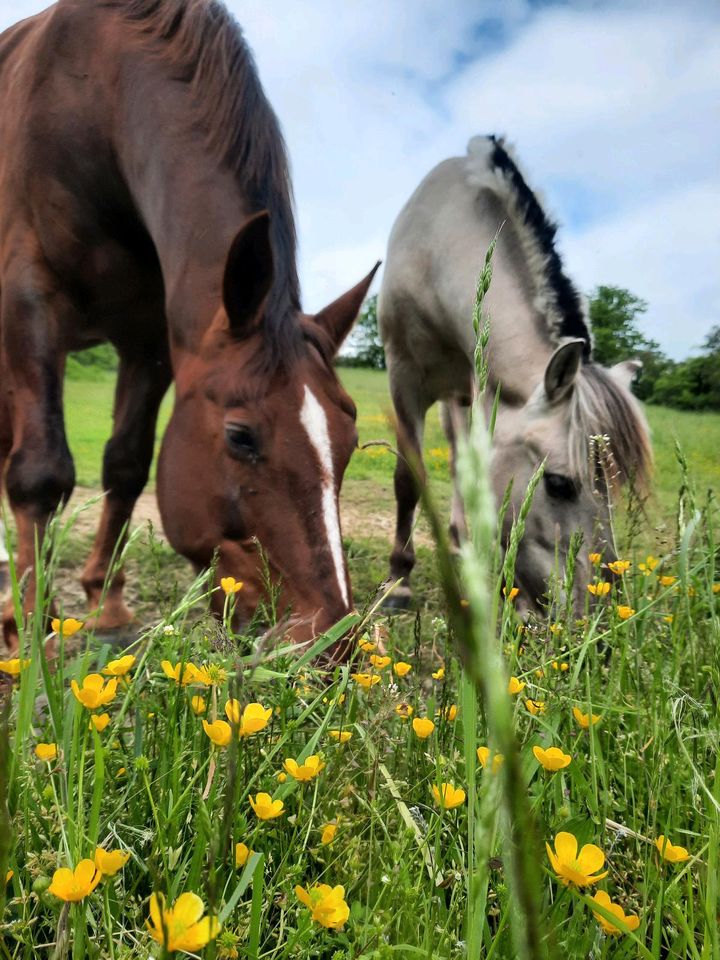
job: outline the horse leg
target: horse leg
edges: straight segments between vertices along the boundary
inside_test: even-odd
[[[12,437],[10,429],[9,414],[6,402],[0,395],[0,502],[1,504],[4,484],[3,480],[6,462],[12,443]],[[9,558],[6,546],[6,532],[2,520],[0,520],[0,596],[1,598],[9,584]]]
[[[106,492],[99,526],[93,548],[81,578],[92,611],[102,607],[94,622],[96,629],[107,630],[125,626],[133,619],[123,599],[125,576],[122,569],[117,569],[106,589],[106,581],[114,555],[122,550],[127,533],[127,529],[136,501],[147,482],[153,455],[156,425],[159,407],[171,381],[171,371],[166,347],[158,344],[137,353],[121,352],[115,397],[113,433],[105,448],[103,464],[103,487]]]
[[[394,484],[396,503],[396,529],[394,547],[390,557],[390,576],[393,581],[402,580],[386,600],[385,606],[391,609],[404,609],[409,606],[412,598],[410,575],[415,563],[415,553],[412,538],[415,511],[426,476],[422,455],[422,448],[425,418],[430,402],[425,396],[414,392],[411,385],[417,379],[408,377],[405,370],[401,378],[390,369],[391,393],[397,419],[398,456],[395,467]]]
[[[75,481],[74,466],[67,443],[63,417],[62,386],[64,355],[58,333],[59,313],[65,301],[55,288],[53,279],[39,263],[24,263],[18,277],[3,281],[2,322],[4,359],[3,386],[6,380],[6,428],[9,421],[12,438],[4,484],[17,526],[17,577],[27,576],[23,604],[25,612],[32,610],[35,600],[35,544],[42,541],[49,518],[71,495]],[[3,610],[3,632],[6,644],[12,652],[18,647],[18,636],[12,600],[8,599]]]
[[[458,485],[456,469],[457,463],[457,444],[458,436],[467,434],[469,418],[468,407],[463,405],[455,398],[451,398],[441,404],[441,417],[442,425],[450,447],[450,470],[453,488],[449,532],[451,544],[455,550],[459,550],[460,544],[467,536],[467,527],[463,501]]]

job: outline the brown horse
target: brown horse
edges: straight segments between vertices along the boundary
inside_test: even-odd
[[[176,404],[161,449],[157,491],[164,527],[172,546],[202,569],[218,554],[218,574],[245,581],[237,600],[240,617],[250,618],[264,593],[264,563],[279,584],[282,610],[293,609],[293,637],[306,640],[350,611],[352,599],[340,532],[338,496],[343,473],[356,444],[355,408],[333,372],[333,357],[357,315],[373,274],[313,318],[301,313],[291,192],[283,139],[238,26],[216,0],[60,0],[54,7],[7,30],[0,39],[0,290],[0,471],[17,524],[19,573],[33,569],[35,534],[42,536],[49,516],[72,492],[75,472],[64,429],[62,387],[66,353],[109,340],[120,355],[113,432],[104,454],[103,483],[106,494],[98,536],[82,578],[91,609],[99,604],[113,553],[149,475],[159,404],[174,379]],[[111,629],[131,620],[123,599],[123,574],[115,576],[96,624]],[[16,645],[16,630],[9,605],[3,618],[6,643]],[[32,576],[25,603],[32,604]]]

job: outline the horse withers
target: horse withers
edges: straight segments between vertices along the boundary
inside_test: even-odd
[[[113,428],[103,461],[104,506],[96,542],[82,576],[91,613],[99,606],[113,553],[149,475],[159,403],[174,380],[176,401],[160,454],[157,493],[169,542],[200,570],[217,557],[217,574],[245,581],[236,601],[240,620],[251,618],[264,594],[267,573],[279,589],[279,611],[292,610],[291,636],[305,641],[349,612],[353,601],[341,538],[338,497],[344,471],[356,443],[355,408],[333,370],[333,357],[359,311],[373,274],[314,317],[301,312],[290,180],[282,136],[239,28],[220,3],[210,0],[61,0],[55,6],[7,30],[0,38],[0,289],[0,470],[17,526],[19,576],[33,568],[36,535],[42,537],[49,516],[74,488],[74,470],[63,422],[62,385],[66,353],[109,340],[120,355]],[[121,572],[114,577],[95,622],[101,630],[128,623]],[[4,638],[12,649],[18,640],[10,604],[4,614]],[[33,605],[33,577],[28,578],[25,607]]]
[[[491,461],[491,477],[498,504],[512,478],[512,497],[505,521],[505,538],[534,470],[545,460],[544,480],[536,492],[515,567],[519,609],[537,609],[545,603],[549,579],[562,570],[573,532],[582,531],[584,542],[575,576],[575,608],[582,609],[590,571],[587,552],[599,550],[611,561],[610,498],[627,481],[645,487],[652,459],[646,421],[629,388],[639,364],[631,359],[607,370],[592,361],[591,331],[579,293],[564,272],[554,241],[556,230],[502,139],[478,136],[470,141],[467,156],[446,160],[429,173],[403,208],[392,230],[378,307],[379,324],[385,346],[401,454],[394,471],[397,514],[395,542],[390,562],[390,577],[403,581],[388,600],[399,607],[411,600],[410,574],[415,561],[412,539],[413,518],[423,477],[422,442],[426,412],[435,401],[442,401],[442,419],[450,444],[453,473],[456,435],[465,428],[473,384],[475,339],[472,324],[476,282],[487,248],[501,227],[493,263],[493,278],[485,304],[490,320],[488,403],[500,384],[501,393]],[[455,488],[450,531],[456,542],[464,535],[463,504]]]

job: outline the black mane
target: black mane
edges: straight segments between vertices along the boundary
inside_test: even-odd
[[[488,139],[494,144],[490,162],[493,168],[497,169],[510,184],[516,194],[518,206],[525,224],[532,232],[544,257],[547,284],[555,299],[561,322],[558,332],[561,337],[581,338],[585,341],[583,356],[585,361],[590,360],[592,348],[591,334],[585,316],[579,292],[564,272],[562,263],[554,243],[558,225],[550,220],[534,193],[526,182],[512,157],[506,149],[502,138],[491,135]]]

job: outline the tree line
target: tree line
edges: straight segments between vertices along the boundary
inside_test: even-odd
[[[646,403],[690,410],[720,410],[720,324],[712,328],[695,355],[680,361],[675,361],[666,356],[656,341],[645,336],[639,328],[640,319],[647,309],[647,302],[625,289],[608,285],[597,286],[589,298],[589,314],[594,340],[593,359],[606,367],[626,359],[640,359],[643,366],[633,386],[634,393]],[[377,322],[377,294],[367,300],[354,331],[338,362],[343,365],[385,369],[385,357]]]

